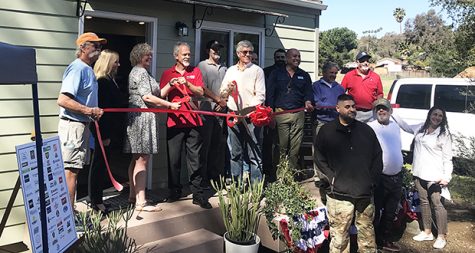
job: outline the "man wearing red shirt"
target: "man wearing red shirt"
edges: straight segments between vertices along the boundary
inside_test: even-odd
[[[167,125],[168,129],[167,134],[169,166],[168,175],[168,184],[170,191],[168,202],[173,202],[177,200],[181,197],[181,191],[182,187],[180,183],[181,159],[181,152],[183,145],[185,145],[186,155],[186,162],[189,172],[190,188],[193,194],[193,203],[207,209],[213,208],[207,198],[203,193],[201,185],[202,178],[201,173],[200,153],[202,145],[202,140],[200,134],[200,128],[203,124],[200,116],[193,113],[177,113],[168,113]],[[169,92],[168,97],[168,101],[180,101],[182,106],[178,111],[183,110],[194,110],[198,109],[198,104],[190,98],[194,96],[203,96],[204,92],[203,87],[202,75],[199,68],[190,66],[190,61],[191,55],[190,46],[184,42],[177,42],[174,47],[174,56],[176,60],[176,64],[172,67],[164,72],[160,81],[160,87],[164,87],[173,78],[177,78],[174,84],[174,89]]]
[[[356,104],[357,114],[356,119],[362,122],[368,122],[373,118],[372,107],[373,102],[379,98],[383,98],[383,90],[380,76],[371,70],[369,64],[370,55],[362,51],[357,54],[356,61],[358,65],[356,69],[348,72],[344,77],[341,84],[349,95],[353,96]]]

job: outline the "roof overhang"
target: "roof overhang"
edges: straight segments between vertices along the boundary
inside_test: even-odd
[[[182,3],[196,5],[207,7],[216,8],[218,8],[230,10],[234,10],[251,13],[261,14],[266,15],[270,15],[278,17],[282,17],[286,18],[289,16],[286,14],[281,13],[262,10],[263,9],[248,8],[237,6],[225,4],[221,4],[208,2],[204,1],[186,0],[169,0],[167,1]]]
[[[264,0],[270,2],[275,2],[280,4],[284,4],[301,7],[314,9],[317,10],[325,10],[327,9],[327,5],[322,4],[322,2],[321,1],[313,0]]]

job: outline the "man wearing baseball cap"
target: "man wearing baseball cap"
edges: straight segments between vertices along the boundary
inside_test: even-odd
[[[367,52],[361,51],[356,55],[357,68],[348,72],[344,77],[341,84],[349,95],[353,96],[355,100],[357,112],[356,119],[363,122],[369,122],[372,118],[373,115],[372,110],[372,103],[377,99],[383,97],[383,92],[382,83],[379,75],[374,72],[370,69],[369,60],[371,57]]]
[[[102,109],[98,108],[98,84],[93,70],[91,66],[98,58],[101,51],[102,45],[106,43],[106,39],[100,38],[94,33],[88,32],[79,36],[76,42],[76,54],[77,58],[67,67],[63,75],[62,83],[59,96],[57,102],[60,107],[58,130],[58,134],[61,142],[61,148],[65,171],[66,181],[68,188],[69,194],[73,208],[75,199],[77,178],[79,170],[83,168],[88,161],[89,141],[89,122],[99,120],[103,113]]]
[[[376,185],[376,190],[374,191],[375,215],[374,220],[376,240],[378,247],[387,251],[396,252],[400,251],[399,247],[392,242],[391,237],[391,230],[396,211],[402,191],[402,175],[403,159],[401,151],[401,146],[400,129],[397,123],[391,120],[392,109],[389,101],[383,98],[379,98],[373,102],[373,112],[376,119],[368,124],[375,132],[379,142],[383,151],[383,171]]]
[[[220,175],[224,175],[225,159],[225,152],[227,148],[227,126],[224,118],[213,116],[203,115],[203,127],[201,128],[203,141],[203,145],[201,151],[200,159],[202,163],[202,175],[203,185],[209,188],[211,179],[218,181]],[[221,84],[227,70],[226,66],[222,65],[220,61],[221,50],[225,47],[216,40],[212,40],[207,43],[206,48],[208,58],[199,63],[198,67],[201,71],[204,84],[203,88],[206,99],[200,103],[200,110],[209,111],[223,112],[226,108],[227,100],[220,96],[220,90]]]

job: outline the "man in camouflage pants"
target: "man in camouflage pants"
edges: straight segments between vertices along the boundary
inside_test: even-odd
[[[382,150],[374,131],[366,124],[355,120],[356,114],[355,102],[351,95],[343,94],[338,96],[336,109],[339,114],[337,119],[324,125],[318,133],[315,143],[315,162],[323,174],[321,179],[327,184],[327,205],[331,239],[330,252],[349,252],[349,236],[348,231],[353,218],[358,229],[358,240],[359,252],[376,252],[376,247],[373,220],[375,209],[373,199],[373,191],[383,168],[382,155]]]

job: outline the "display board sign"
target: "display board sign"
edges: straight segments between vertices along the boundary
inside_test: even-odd
[[[42,155],[43,159],[45,190],[45,204],[46,208],[47,224],[42,224],[47,226],[47,235],[42,235],[41,231],[40,208],[38,173],[36,147],[34,142],[16,146],[16,153],[20,176],[26,216],[32,248],[32,252],[37,253],[43,252],[42,241],[42,236],[48,236],[48,246],[49,252],[65,252],[77,239],[73,211],[71,207],[65,176],[59,137],[55,136],[43,140]]]

